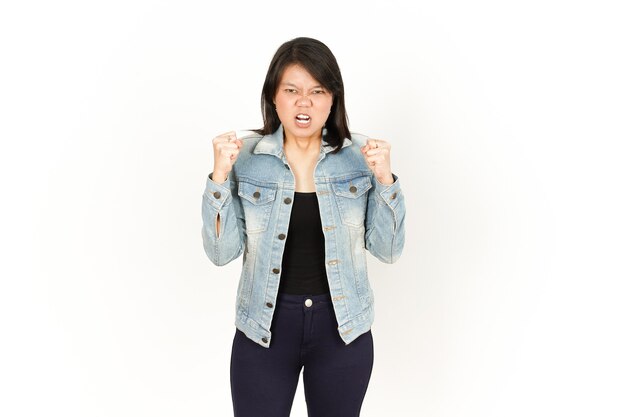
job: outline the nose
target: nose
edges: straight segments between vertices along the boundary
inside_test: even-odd
[[[312,104],[312,100],[309,97],[307,94],[303,95],[298,99],[297,104],[299,106],[309,106]]]

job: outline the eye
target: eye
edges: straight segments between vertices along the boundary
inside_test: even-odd
[[[288,88],[284,90],[285,92],[293,94],[297,92],[296,90],[291,88]]]
[[[312,92],[314,94],[324,94],[325,92],[326,91],[321,89],[317,89]]]

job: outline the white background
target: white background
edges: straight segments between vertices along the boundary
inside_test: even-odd
[[[202,252],[200,198],[212,165],[211,138],[226,131],[261,127],[260,91],[270,58],[281,43],[297,36],[312,36],[325,42],[335,54],[343,72],[351,129],[392,143],[392,169],[400,178],[407,204],[405,253],[396,264],[386,265],[369,256],[370,279],[376,295],[375,366],[361,416],[625,416],[625,243],[624,140],[625,97],[624,16],[614,1],[540,1],[338,2],[288,2],[124,1],[15,2],[0,7],[1,232],[0,343],[0,414],[4,416],[229,416],[231,411],[228,365],[234,328],[234,301],[241,259],[219,269]],[[306,416],[302,384],[294,401],[292,416]]]

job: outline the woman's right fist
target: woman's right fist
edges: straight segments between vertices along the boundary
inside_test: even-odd
[[[212,140],[213,146],[214,156],[213,181],[220,183],[226,180],[227,176],[236,160],[243,142],[239,139],[237,139],[235,131],[231,131],[218,136]]]

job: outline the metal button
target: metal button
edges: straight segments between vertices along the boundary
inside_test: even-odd
[[[391,196],[391,198],[392,200],[396,198],[397,194],[395,191]]]
[[[274,274],[278,274],[280,271],[280,269],[278,268],[273,268],[272,271]]]
[[[213,194],[214,198],[219,199],[220,199],[221,195],[222,194],[218,191],[215,191]]]
[[[273,306],[274,305],[270,302],[267,302],[266,305],[267,307],[272,308]]]
[[[286,204],[290,204],[292,201],[292,199],[288,197],[284,199],[284,203]]]
[[[349,191],[352,193],[356,193],[357,189],[357,187],[353,185],[351,187],[350,185]]]
[[[281,234],[278,235],[278,239],[283,240],[286,238],[286,235],[281,233]]]
[[[256,200],[257,199],[260,197],[260,193],[259,191],[255,191],[253,194],[253,196]]]
[[[327,263],[330,265],[336,265],[338,262],[338,260],[334,259],[336,260],[332,260]]]
[[[313,303],[311,299],[306,299],[304,304],[305,304],[306,307],[311,307]]]
[[[264,337],[260,340],[264,343],[268,343],[268,339],[265,337]]]

